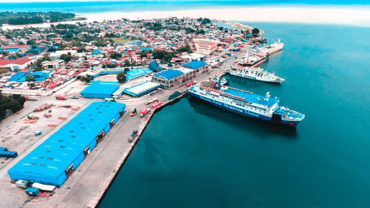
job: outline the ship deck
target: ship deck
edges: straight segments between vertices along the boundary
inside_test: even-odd
[[[275,98],[270,98],[266,99],[266,98],[267,97],[255,94],[254,94],[250,92],[239,90],[233,88],[229,88],[225,90],[223,90],[223,92],[236,96],[244,98],[247,102],[255,103],[266,106],[271,107],[275,104],[278,103],[279,103],[279,99]]]

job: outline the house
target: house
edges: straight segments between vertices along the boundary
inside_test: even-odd
[[[54,69],[61,68],[62,65],[64,61],[60,59],[55,59],[57,60],[49,61],[45,61],[42,63],[42,67],[46,69]]]
[[[20,58],[18,59],[13,60],[11,59],[0,59],[0,69],[7,69],[11,71],[16,71],[21,70],[26,68],[35,62],[34,61],[33,59],[24,58]]]

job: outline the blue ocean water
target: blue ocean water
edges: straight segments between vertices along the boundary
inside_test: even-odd
[[[41,2],[19,3],[0,3],[0,11],[59,11],[63,12],[86,13],[98,12],[121,11],[127,12],[140,11],[150,11],[175,10],[179,10],[199,8],[224,7],[257,6],[276,5],[274,6],[285,5],[370,5],[370,1],[366,0],[287,0],[210,0],[178,0],[144,0],[134,1],[130,0],[128,1],[101,1],[83,2],[79,1],[73,2]]]
[[[282,39],[286,44],[285,49],[261,66],[287,79],[281,86],[228,77],[231,86],[263,94],[269,90],[272,96],[278,96],[282,104],[306,114],[306,118],[295,130],[232,114],[190,98],[185,98],[159,112],[154,117],[135,148],[104,197],[99,207],[370,207],[370,201],[370,135],[370,107],[370,81],[369,55],[370,47],[370,28],[363,28],[339,26],[293,24],[249,23],[266,31],[266,36],[271,40]]]

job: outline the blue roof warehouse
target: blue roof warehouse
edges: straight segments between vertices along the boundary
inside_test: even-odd
[[[68,177],[81,163],[89,152],[94,149],[97,144],[100,140],[122,116],[125,111],[125,104],[113,102],[94,102],[74,118],[26,156],[7,172],[12,180],[23,180],[45,184],[60,186],[65,182]]]
[[[117,84],[104,84],[92,83],[94,84],[90,85],[87,87],[80,93],[83,97],[88,98],[111,98],[113,93],[121,86]]]
[[[172,87],[174,86],[183,84],[191,80],[200,74],[206,72],[208,68],[207,67],[206,68],[207,64],[206,62],[198,61],[193,61],[183,65],[182,66],[181,68],[165,70],[155,74],[152,78],[152,81],[160,84],[166,87]]]

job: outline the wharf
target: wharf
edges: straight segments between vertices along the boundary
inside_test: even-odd
[[[10,184],[10,179],[7,173],[8,170],[28,153],[44,141],[53,133],[62,126],[62,124],[46,135],[26,151],[22,152],[19,157],[7,163],[4,167],[0,168],[0,207],[77,207],[96,207],[124,163],[148,124],[156,112],[168,105],[180,99],[185,96],[184,92],[187,86],[183,85],[161,91],[154,96],[146,95],[139,98],[120,99],[118,101],[126,104],[127,113],[122,117],[89,155],[79,167],[57,191],[50,197],[31,197],[26,195],[23,189],[16,188],[14,184]],[[226,61],[217,69],[213,69],[208,73],[202,74],[194,79],[198,82],[206,81],[217,76],[224,75],[224,72],[235,59],[231,58]],[[141,119],[138,115],[131,118],[129,114],[135,107],[140,113],[141,109],[151,107],[151,105],[146,105],[147,101],[157,97],[163,104],[160,108],[153,110]],[[139,130],[139,135],[131,144],[127,141],[133,129]],[[168,97],[176,91],[183,92],[180,96],[172,100],[168,100]],[[87,105],[80,109],[81,112]],[[87,100],[91,102],[97,99]],[[241,56],[244,54],[239,54],[236,56]]]

